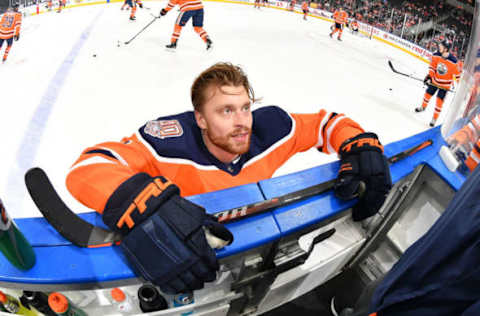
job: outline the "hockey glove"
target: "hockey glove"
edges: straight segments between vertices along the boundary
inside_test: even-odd
[[[160,16],[162,16],[166,15],[168,11],[166,11],[163,7],[160,12]]]
[[[429,74],[424,78],[424,81],[423,81],[425,85],[431,85],[432,81],[432,80]]]
[[[456,148],[460,146],[471,149],[477,138],[477,137],[476,133],[471,130],[468,126],[469,125],[465,125],[465,126],[457,131],[446,139],[449,144],[451,149],[452,148]]]
[[[341,161],[341,165],[334,188],[337,197],[344,200],[349,200],[359,196],[359,202],[353,207],[352,216],[354,221],[360,221],[375,214],[381,207],[392,185],[388,163],[386,158],[383,154],[383,147],[380,143],[376,134],[372,133],[362,133],[344,142],[339,149],[339,153]],[[362,189],[362,182],[366,186]]]
[[[16,41],[18,41],[20,37],[20,34],[16,35],[14,37],[15,42]]]
[[[113,230],[121,233],[124,237],[120,246],[127,259],[133,267],[135,271],[147,280],[159,286],[163,292],[173,294],[192,291],[203,288],[204,282],[209,282],[216,279],[216,272],[219,268],[215,252],[207,242],[205,232],[207,231],[228,244],[234,240],[230,231],[216,221],[214,217],[207,214],[203,208],[181,197],[178,187],[163,177],[152,178],[143,172],[134,176],[122,184],[112,195],[108,201],[103,214],[103,222]]]

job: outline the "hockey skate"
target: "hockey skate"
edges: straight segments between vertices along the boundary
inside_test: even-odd
[[[174,42],[165,46],[168,52],[169,51],[173,52],[175,51],[177,46],[177,42]]]
[[[425,108],[421,106],[420,106],[416,108],[415,107],[415,112],[421,112],[425,111]]]
[[[329,33],[329,37],[332,38],[332,33]]]
[[[133,21],[137,20],[136,19],[136,17],[135,16],[131,16],[129,19]]]
[[[210,51],[213,47],[213,43],[208,37],[206,40],[206,44],[207,48],[206,46],[207,51]]]
[[[436,122],[436,119],[432,118],[431,122],[429,124],[430,127],[434,127]]]
[[[342,40],[339,36],[337,39],[338,41],[342,41]]]

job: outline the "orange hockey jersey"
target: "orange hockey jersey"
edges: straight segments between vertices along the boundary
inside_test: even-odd
[[[442,57],[441,53],[437,52],[432,55],[431,62],[429,66],[429,74],[432,79],[432,84],[440,88],[447,89],[447,90],[451,88],[454,80],[456,81],[460,76],[460,70],[458,66],[456,57],[451,54],[446,58]]]
[[[307,1],[304,1],[302,4],[302,10],[308,10],[309,7]]]
[[[253,120],[251,144],[248,152],[229,164],[222,163],[209,152],[203,141],[201,131],[197,125],[193,112],[187,112],[150,121],[143,126],[133,135],[118,142],[106,142],[86,149],[72,167],[66,179],[67,189],[83,204],[102,213],[110,195],[125,181],[139,173],[146,173],[152,177],[163,175],[180,187],[182,196],[186,196],[219,190],[263,180],[272,177],[273,173],[293,155],[315,147],[325,153],[337,152],[341,144],[347,139],[362,133],[363,129],[355,122],[342,114],[330,113],[324,110],[314,114],[290,114],[275,106],[261,107],[252,112]]]
[[[175,7],[175,5],[179,5],[180,7],[180,11],[183,12],[194,10],[202,9],[203,8],[203,4],[201,0],[169,0],[167,7],[164,10],[169,11]]]
[[[342,10],[338,10],[333,13],[333,18],[335,21],[335,23],[341,24],[345,24],[347,20],[348,16],[346,12]]]
[[[21,24],[22,20],[22,14],[19,12],[6,12],[2,17],[0,21],[0,39],[8,39],[13,37],[14,36],[18,36],[20,33]]]

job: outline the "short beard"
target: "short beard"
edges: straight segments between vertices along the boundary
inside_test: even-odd
[[[224,137],[217,137],[211,134],[208,129],[204,130],[206,135],[213,144],[225,151],[231,154],[240,155],[244,154],[249,151],[251,138],[251,129],[243,129],[237,130],[231,133]],[[234,135],[238,133],[246,132],[248,131],[247,143],[240,148],[229,143],[229,139]]]

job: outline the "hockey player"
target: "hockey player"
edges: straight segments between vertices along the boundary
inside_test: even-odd
[[[0,50],[2,47],[5,40],[7,45],[5,50],[2,62],[6,61],[10,51],[13,44],[13,40],[18,41],[20,37],[20,31],[22,19],[22,14],[18,10],[19,4],[13,4],[13,6],[6,11],[3,15],[0,21]]]
[[[255,0],[254,4],[254,8],[256,8],[260,9],[261,4],[261,0]]]
[[[359,26],[357,21],[354,18],[350,23],[350,28],[352,32],[352,33],[357,34],[358,34],[359,30]]]
[[[122,5],[121,10],[123,10],[123,8],[125,5],[125,4],[129,6],[130,8],[130,13],[129,20],[134,21],[136,20],[136,15],[135,17],[136,11],[137,2],[134,0],[125,0],[125,3]]]
[[[434,112],[433,117],[430,123],[430,127],[434,126],[441,112],[444,100],[448,90],[452,87],[453,82],[459,78],[460,74],[460,70],[459,70],[456,57],[450,54],[451,44],[445,40],[439,44],[439,50],[433,54],[429,67],[429,71],[423,82],[427,85],[427,88],[421,106],[415,108],[415,112],[423,112],[426,108],[430,99],[438,90],[436,102],[436,106]]]
[[[303,17],[303,18],[305,21],[308,14],[309,10],[309,5],[307,1],[304,1],[302,4],[302,10],[304,14]]]
[[[58,8],[57,13],[60,13],[62,11],[62,7],[65,8],[66,4],[66,0],[59,0],[58,4]]]
[[[290,5],[290,6],[289,10],[293,12],[296,4],[296,0],[291,0]]]
[[[124,10],[127,5],[128,7],[128,0],[124,0],[124,2],[121,7],[121,10]]]
[[[72,167],[66,181],[68,189],[80,202],[102,214],[104,222],[112,229],[123,234],[122,248],[136,270],[169,293],[195,290],[203,287],[203,283],[214,280],[218,266],[214,252],[206,245],[202,226],[207,226],[225,241],[231,239],[226,229],[218,223],[214,224],[203,209],[181,197],[229,188],[270,178],[279,167],[296,153],[315,148],[325,153],[338,153],[342,161],[334,191],[339,198],[348,199],[355,197],[361,181],[366,184],[366,190],[352,212],[353,219],[358,221],[377,213],[391,187],[389,168],[382,147],[375,133],[367,133],[355,122],[344,115],[323,110],[310,114],[290,114],[275,106],[262,107],[254,111],[250,109],[256,97],[247,77],[241,68],[228,63],[218,63],[205,70],[195,80],[191,88],[191,98],[194,110],[149,121],[133,135],[118,142],[105,142],[86,149]]]
[[[467,168],[471,171],[475,169],[480,161],[480,114],[478,114],[467,124],[450,136],[447,140],[453,152],[461,159]]]
[[[180,13],[177,18],[174,28],[170,44],[166,45],[166,48],[172,50],[176,49],[178,40],[183,26],[185,26],[191,17],[192,18],[194,31],[199,35],[206,44],[206,49],[209,50],[211,49],[213,44],[207,33],[203,28],[204,11],[202,1],[200,0],[170,0],[166,8],[162,8],[160,14],[162,16],[166,15],[168,12],[178,4],[180,7]]]
[[[340,7],[339,9],[334,12],[333,16],[332,16],[335,22],[334,26],[334,30],[328,35],[331,37],[338,31],[339,33],[337,38],[340,42],[341,41],[341,37],[345,23],[347,22],[348,14]]]

